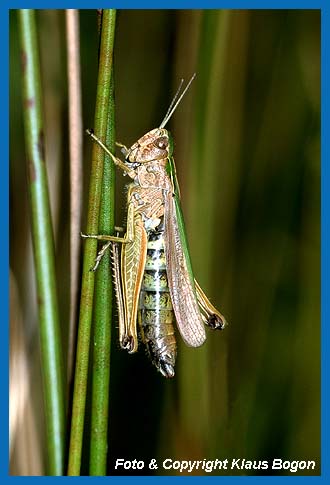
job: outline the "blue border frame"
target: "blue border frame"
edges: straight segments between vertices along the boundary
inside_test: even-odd
[[[160,8],[187,9],[198,8],[265,9],[321,9],[321,67],[322,71],[321,86],[321,158],[322,162],[321,177],[321,241],[322,255],[321,290],[322,306],[321,310],[322,324],[321,358],[322,366],[322,472],[321,477],[284,476],[278,477],[117,477],[111,477],[111,482],[120,483],[133,480],[137,483],[148,481],[191,480],[195,481],[214,480],[218,481],[259,480],[269,480],[276,482],[291,480],[302,482],[309,481],[324,481],[330,478],[329,441],[329,384],[325,369],[329,367],[329,329],[330,315],[329,280],[330,267],[329,260],[329,247],[330,243],[329,232],[330,221],[329,212],[330,203],[329,188],[329,145],[327,138],[329,131],[329,90],[330,78],[329,74],[330,18],[330,9],[329,0],[308,1],[300,0],[269,0],[268,2],[255,0],[247,1],[240,0],[214,1],[173,1],[161,2],[141,1],[138,5],[132,0],[111,1],[99,1],[97,7],[113,7],[125,9],[149,9]],[[9,273],[9,188],[8,184],[9,176],[9,148],[8,144],[9,136],[8,74],[9,50],[8,9],[25,8],[94,8],[91,2],[82,1],[58,2],[47,1],[24,1],[0,2],[0,32],[1,52],[3,71],[0,77],[2,96],[1,122],[2,144],[2,171],[0,197],[0,217],[3,235],[0,239],[0,253],[2,257],[1,279],[3,312],[2,332],[0,357],[1,375],[1,388],[6,396],[9,384],[8,373],[8,331],[9,309],[8,305],[9,295],[8,289]],[[0,474],[2,481],[33,480],[35,477],[8,477],[8,435],[6,431],[8,427],[8,399],[1,399],[1,431]],[[40,479],[52,480],[56,477],[40,477]],[[79,477],[83,479],[96,479],[100,477]]]
[[[163,8],[170,9],[220,9],[313,9],[320,9],[326,6],[326,0],[318,0],[314,2],[310,0],[270,0],[266,1],[258,0],[225,0],[221,1],[207,0],[203,1],[191,0],[168,0],[165,2],[156,2],[149,0],[137,3],[131,0],[119,0],[111,2],[100,0],[97,5],[99,7],[109,8],[134,9],[159,9]],[[5,8],[38,8],[42,9],[49,8],[55,8],[59,9],[68,8],[93,8],[93,3],[89,1],[74,1],[68,2],[44,0],[46,1],[14,1],[6,2]]]

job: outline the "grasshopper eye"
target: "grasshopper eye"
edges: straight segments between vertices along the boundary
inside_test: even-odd
[[[155,146],[160,149],[166,149],[168,145],[168,141],[166,137],[159,137],[154,143]]]

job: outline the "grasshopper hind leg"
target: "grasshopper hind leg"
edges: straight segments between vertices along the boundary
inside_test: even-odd
[[[212,305],[196,280],[195,281],[195,285],[197,298],[201,313],[204,323],[214,330],[223,330],[227,324],[225,317]]]
[[[207,319],[207,324],[211,329],[216,330],[223,330],[226,325],[226,321],[222,318],[217,315],[218,314],[211,314]]]

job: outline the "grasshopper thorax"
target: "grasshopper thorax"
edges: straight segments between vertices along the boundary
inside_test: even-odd
[[[167,130],[163,128],[155,128],[147,133],[134,143],[128,151],[126,158],[126,162],[137,164],[135,163],[141,164],[156,160],[166,159],[172,155],[172,145],[171,136]]]

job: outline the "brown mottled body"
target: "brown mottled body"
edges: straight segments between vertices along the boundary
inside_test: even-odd
[[[129,159],[137,163],[144,156],[148,160],[153,157],[160,157],[144,163],[136,168],[136,177],[128,190],[128,205],[134,207],[134,213],[140,216],[144,228],[147,245],[143,247],[135,241],[123,246],[121,266],[123,282],[123,287],[133,288],[139,295],[139,310],[135,309],[129,316],[130,319],[138,320],[142,339],[145,344],[151,360],[160,372],[167,377],[173,377],[177,349],[174,331],[174,315],[167,280],[164,241],[164,225],[165,203],[167,194],[172,192],[172,184],[166,172],[167,158],[162,158],[166,152],[162,147],[167,148],[166,137],[160,139],[161,148],[153,146],[150,150],[140,149],[138,142],[131,147]],[[127,253],[132,252],[132,248],[140,254],[140,259],[127,258]],[[132,281],[131,275],[140,275],[138,281]],[[137,339],[133,338],[135,344],[131,351],[135,351],[137,344]],[[149,142],[150,136],[145,136],[143,140]],[[141,277],[142,265],[143,267],[143,276]],[[131,295],[127,295],[129,300]]]
[[[112,243],[112,255],[114,279],[119,313],[119,336],[121,347],[132,353],[138,349],[137,324],[138,320],[142,339],[155,366],[166,377],[173,377],[177,349],[173,324],[175,315],[177,326],[184,341],[188,346],[197,347],[203,344],[206,338],[204,323],[215,329],[222,329],[226,324],[224,317],[209,301],[193,276],[180,204],[180,198],[174,163],[172,156],[172,140],[167,130],[163,128],[180,100],[182,95],[176,103],[172,103],[160,127],[150,131],[142,137],[128,149],[121,145],[125,158],[125,163],[114,156],[100,140],[90,133],[96,142],[100,144],[113,160],[133,181],[129,186],[127,202],[127,231],[124,237],[101,235],[86,235],[101,240],[109,241],[101,250],[96,260],[95,269],[108,246]],[[122,245],[120,262],[118,243]]]

